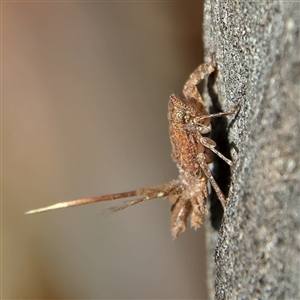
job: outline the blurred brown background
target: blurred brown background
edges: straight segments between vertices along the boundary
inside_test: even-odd
[[[166,200],[154,200],[106,217],[102,216],[102,210],[117,203],[101,203],[25,217],[23,211],[67,200],[129,190],[164,183],[178,176],[170,156],[171,150],[168,134],[167,107],[168,96],[174,92],[180,95],[184,83],[191,71],[203,61],[201,44],[202,2],[145,2],[83,3],[60,2],[37,3],[7,2],[2,4],[2,235],[2,299],[43,299],[52,298],[103,299],[132,298],[206,299],[204,230],[194,231],[190,229],[173,242],[170,231],[170,203]]]

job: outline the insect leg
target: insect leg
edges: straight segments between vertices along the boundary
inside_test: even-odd
[[[194,98],[195,99],[199,102],[203,104],[203,101],[199,92],[197,88],[197,84],[199,84],[204,78],[215,70],[211,63],[206,63],[201,65],[191,74],[189,78],[185,84],[183,89],[183,93],[186,99]]]
[[[241,107],[241,104],[238,104],[232,108],[228,111],[224,112],[222,112],[214,114],[200,116],[195,118],[194,121],[196,123],[201,123],[199,122],[205,119],[217,118],[223,116],[232,115],[235,111]]]
[[[205,157],[202,153],[198,155],[199,157],[200,167],[203,172],[210,182],[214,189],[223,207],[224,209],[226,205],[226,199],[223,193],[219,187],[212,174],[205,160]]]
[[[217,155],[226,162],[229,166],[233,166],[233,162],[227,158],[217,150],[215,149],[216,143],[212,140],[206,137],[202,137],[202,135],[199,139],[200,143],[204,146],[209,149]]]

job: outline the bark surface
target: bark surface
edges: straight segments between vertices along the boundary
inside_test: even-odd
[[[217,228],[221,218],[221,211],[216,202],[211,203],[212,222],[207,225],[209,284],[211,298],[220,299],[300,299],[299,284],[300,219],[299,208],[300,195],[299,188],[300,177],[299,170],[299,120],[300,112],[299,85],[300,77],[299,40],[300,4],[296,2],[271,1],[262,3],[242,1],[212,1],[205,2],[204,21],[204,43],[207,55],[216,51],[217,71],[210,80],[208,99],[212,99],[214,104],[212,111],[221,108],[226,111],[238,103],[242,103],[242,108],[234,119],[229,118],[228,141],[224,123],[215,123],[214,138],[223,153],[228,148],[235,165],[231,170],[231,181],[228,183],[229,171],[219,164],[215,170],[217,181],[225,188],[230,185],[226,210],[218,234],[212,227]]]

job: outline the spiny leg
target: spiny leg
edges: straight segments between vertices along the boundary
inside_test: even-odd
[[[195,230],[201,227],[204,221],[204,219],[203,215],[208,214],[208,211],[206,206],[207,192],[207,187],[205,187],[206,189],[202,196],[203,197],[193,197],[191,198],[192,210],[190,218],[191,227],[195,229]]]
[[[210,182],[214,189],[223,207],[224,209],[226,205],[226,199],[223,193],[219,187],[212,174],[210,169],[209,168],[207,163],[206,163],[204,154],[200,153],[202,154],[197,155],[199,156],[200,167],[203,172]]]
[[[180,233],[184,232],[186,229],[187,218],[189,215],[191,208],[191,203],[190,201],[179,196],[178,197],[176,201],[172,206],[171,210],[172,214],[171,223],[171,230],[173,238],[174,239],[176,239]]]
[[[238,109],[241,107],[241,104],[239,103],[228,111],[224,112],[216,113],[217,114],[204,115],[200,117],[200,116],[195,118],[194,121],[196,123],[200,123],[202,120],[207,119],[216,118],[224,116],[231,115]]]
[[[200,136],[199,140],[202,145],[209,149],[217,155],[226,162],[229,166],[233,166],[233,162],[227,158],[217,150],[215,149],[216,145],[216,143],[214,141],[209,138]]]
[[[212,73],[215,69],[212,64],[213,63],[206,63],[201,65],[191,74],[189,78],[185,84],[183,89],[183,93],[186,99],[194,98],[195,99],[203,105],[203,101],[201,96],[197,88],[197,85],[208,75]]]
[[[228,165],[233,166],[233,162],[227,158],[217,150],[214,148],[216,147],[216,143],[212,140],[209,138],[201,136],[200,133],[198,138],[200,142],[204,146],[209,149],[217,155],[227,163]],[[228,111],[215,114],[208,115],[199,117],[196,117],[195,120],[196,123],[200,123],[200,121],[205,120],[203,119],[222,117],[220,116],[230,115],[234,113],[237,109],[241,107],[241,105],[239,104],[237,105]]]

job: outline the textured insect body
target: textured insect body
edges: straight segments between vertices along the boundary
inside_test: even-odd
[[[182,194],[178,197],[171,197],[172,209],[172,222],[171,227],[173,236],[177,237],[179,233],[185,231],[186,227],[187,217],[190,216],[191,227],[196,229],[201,227],[203,223],[203,215],[208,213],[206,205],[208,195],[207,178],[201,168],[201,162],[204,158],[207,164],[211,162],[210,153],[205,148],[200,141],[200,132],[208,133],[210,130],[210,119],[204,119],[201,123],[197,123],[197,118],[208,114],[202,104],[198,102],[193,98],[189,99],[181,99],[174,95],[170,95],[168,114],[170,126],[169,130],[172,147],[172,157],[179,170],[179,182],[182,187]]]
[[[205,123],[200,125],[195,123],[196,117],[208,115],[203,106],[199,105],[194,99],[190,99],[192,104],[194,102],[194,107],[184,102],[185,99],[181,100],[176,95],[171,95],[169,103],[169,112],[168,116],[170,124],[169,134],[172,146],[172,157],[178,168],[181,168],[187,172],[194,175],[198,174],[201,170],[199,160],[197,156],[205,151],[205,148],[199,140],[199,136],[201,131],[209,132],[211,127],[210,126],[210,119],[203,119]],[[198,106],[198,111],[194,108]]]
[[[208,75],[214,71],[213,63],[208,63],[199,66],[191,75],[184,87],[183,91],[184,97],[181,98],[174,95],[170,96],[168,107],[169,131],[172,148],[172,157],[179,171],[179,175],[178,179],[161,185],[122,193],[82,199],[59,203],[43,208],[28,211],[26,214],[31,214],[45,211],[97,202],[106,201],[137,196],[142,196],[139,198],[125,203],[121,206],[110,207],[113,212],[121,210],[147,200],[158,198],[169,198],[172,205],[171,229],[174,240],[180,233],[185,231],[188,217],[190,217],[190,221],[191,227],[198,229],[203,223],[203,216],[208,213],[207,207],[208,189],[208,180],[215,190],[218,197],[224,208],[226,204],[226,199],[215,180],[208,166],[212,161],[211,157],[213,152],[221,158],[231,166],[234,164],[215,149],[216,143],[204,135],[211,131],[210,119],[233,114],[239,105],[224,113],[213,114],[209,115],[205,109],[203,101],[197,89],[196,85]]]

